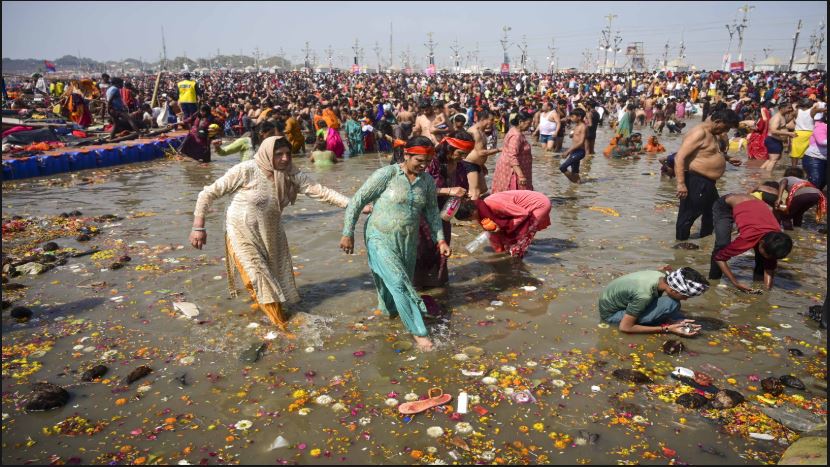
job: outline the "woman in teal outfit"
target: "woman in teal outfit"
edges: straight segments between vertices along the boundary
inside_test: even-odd
[[[341,249],[347,253],[353,253],[355,224],[363,207],[374,202],[372,213],[366,221],[365,238],[369,264],[378,293],[379,308],[390,317],[399,315],[421,350],[431,350],[433,346],[421,315],[427,313],[426,306],[412,285],[417,253],[420,218],[423,214],[429,226],[432,237],[442,255],[448,258],[451,254],[450,247],[444,239],[434,180],[426,171],[434,156],[434,146],[427,137],[415,137],[408,141],[404,150],[404,162],[382,168],[374,172],[352,198],[346,210]]]

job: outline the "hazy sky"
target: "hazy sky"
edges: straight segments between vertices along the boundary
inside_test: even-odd
[[[547,68],[550,42],[554,38],[559,68],[580,67],[587,48],[596,60],[601,30],[609,13],[617,15],[611,26],[622,38],[618,64],[625,63],[624,51],[629,42],[644,42],[648,65],[663,58],[665,42],[669,42],[669,60],[677,57],[681,36],[685,39],[687,62],[700,68],[718,67],[730,40],[725,25],[740,17],[738,10],[745,2],[447,2],[196,2],[27,2],[3,1],[2,6],[2,57],[54,59],[67,54],[106,60],[133,58],[155,61],[160,58],[162,24],[164,28],[169,59],[184,54],[191,58],[242,52],[251,56],[256,46],[264,56],[277,55],[283,49],[286,58],[297,64],[303,62],[305,41],[309,41],[318,63],[327,64],[325,48],[333,47],[336,67],[352,64],[354,39],[358,38],[365,55],[364,63],[376,67],[375,41],[379,45],[383,62],[388,62],[390,20],[394,29],[394,65],[401,66],[400,53],[408,47],[418,63],[425,64],[427,33],[431,31],[436,44],[436,62],[439,67],[452,66],[450,47],[457,38],[463,62],[478,44],[481,64],[495,68],[502,60],[502,26],[510,26],[508,51],[513,68],[519,63],[521,37],[526,34],[529,68],[535,60],[541,70]],[[827,16],[827,2],[753,2],[743,48],[745,62],[764,59],[764,49],[787,62],[790,56],[793,36],[799,19],[805,21],[799,40],[797,56],[809,45],[809,38]],[[737,56],[737,33],[731,50]]]

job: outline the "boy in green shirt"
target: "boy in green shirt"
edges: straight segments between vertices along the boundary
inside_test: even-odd
[[[691,268],[685,267],[667,274],[661,271],[641,271],[622,276],[614,280],[603,289],[599,302],[599,311],[602,322],[618,324],[621,331],[628,333],[671,333],[683,336],[692,336],[698,333],[700,326],[693,324],[693,320],[684,319],[680,311],[680,301],[703,294],[709,287],[708,281],[698,272]]]

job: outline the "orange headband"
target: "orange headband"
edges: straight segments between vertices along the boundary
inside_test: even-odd
[[[449,137],[445,137],[439,144],[446,142],[455,148],[469,153],[474,149],[475,145],[474,141],[467,141],[459,139]]]
[[[435,152],[434,147],[426,146],[415,146],[413,147],[405,148],[404,151],[405,154],[426,155],[434,155]]]
[[[398,139],[395,139],[393,145],[393,147],[397,148],[400,147],[405,147],[406,143],[406,141]]]

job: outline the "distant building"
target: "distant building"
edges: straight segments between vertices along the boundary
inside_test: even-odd
[[[666,71],[677,72],[687,72],[690,70],[690,66],[683,60],[678,58],[668,62],[666,67]]]
[[[780,58],[774,56],[770,56],[759,62],[754,66],[753,71],[760,72],[773,72],[784,71],[788,69],[788,64],[783,62]]]
[[[819,70],[826,70],[826,58],[818,55],[814,53],[810,54],[805,54],[794,61],[792,71],[800,72],[818,69]]]

